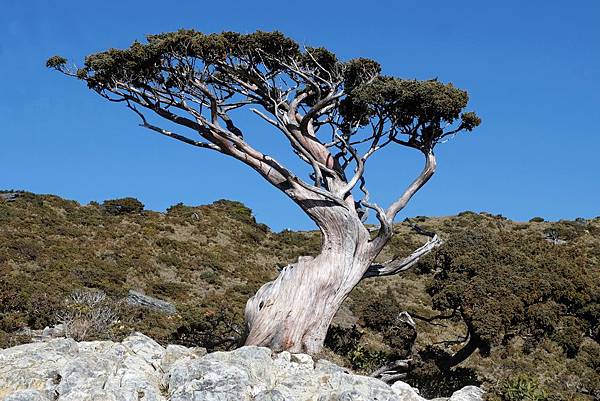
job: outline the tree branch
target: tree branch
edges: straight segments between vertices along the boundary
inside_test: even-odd
[[[446,359],[441,362],[440,367],[447,370],[463,362],[479,348],[481,344],[481,342],[477,336],[469,332],[467,343],[458,351]]]
[[[405,378],[412,362],[412,359],[400,359],[402,360],[397,360],[387,363],[373,372],[368,376],[372,377],[377,378],[389,384],[398,380]]]
[[[424,152],[426,159],[425,167],[417,178],[412,182],[399,199],[394,202],[386,211],[386,215],[389,220],[393,221],[397,213],[405,207],[408,202],[412,197],[434,174],[436,167],[436,160],[432,150]]]
[[[161,128],[145,122],[139,126],[152,130],[161,134],[175,139],[194,146],[204,148],[210,149],[222,152],[222,149],[218,146],[214,144],[210,143],[192,140],[192,139],[184,136]]]
[[[431,238],[424,244],[407,257],[400,259],[393,259],[382,264],[373,264],[367,269],[362,278],[379,277],[393,275],[407,270],[417,263],[421,257],[427,254],[443,243],[442,239],[436,234],[431,232],[425,231],[414,225],[412,226],[421,234]]]

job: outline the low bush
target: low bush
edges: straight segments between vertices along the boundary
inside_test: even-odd
[[[110,330],[119,318],[119,311],[120,307],[119,303],[108,298],[104,292],[98,290],[86,289],[74,291],[65,302],[64,309],[57,311],[56,316],[58,322],[63,325],[65,336],[80,341],[103,338],[110,338]]]
[[[520,375],[511,377],[502,381],[494,388],[492,390],[488,400],[493,401],[549,401],[553,399],[545,389],[540,385],[538,381],[526,375]]]
[[[144,210],[144,204],[135,198],[130,197],[126,197],[126,198],[107,200],[103,202],[102,207],[106,213],[114,215],[120,215],[140,213]]]

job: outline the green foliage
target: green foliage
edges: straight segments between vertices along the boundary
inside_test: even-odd
[[[544,222],[545,220],[544,218],[540,217],[534,217],[530,219],[529,222]]]
[[[158,280],[150,284],[149,288],[152,295],[161,298],[166,298],[180,301],[185,300],[185,295],[188,288],[188,284],[177,282]]]
[[[371,372],[389,361],[389,356],[385,351],[374,349],[361,341],[364,333],[355,325],[349,328],[334,325],[329,328],[325,342],[325,345],[339,355],[341,355],[348,360],[353,369],[365,373]]]
[[[144,209],[144,205],[140,201],[136,199],[131,197],[126,198],[109,200],[104,201],[102,205],[104,209],[108,214],[117,215],[141,213]]]
[[[177,328],[171,337],[171,341],[180,344],[188,346],[198,346],[206,348],[208,352],[212,352],[220,350],[230,350],[238,347],[243,339],[243,317],[224,302],[214,307],[208,307],[202,306],[198,308],[188,308],[182,311],[185,323]]]
[[[546,228],[544,231],[547,237],[565,240],[566,241],[571,241],[583,235],[585,235],[588,230],[588,226],[586,222],[582,222],[561,220],[550,227]]]
[[[344,71],[344,85],[347,91],[349,92],[363,84],[381,72],[381,67],[379,63],[373,60],[364,58],[351,59],[346,63],[346,67]]]
[[[271,251],[277,242],[266,226],[255,223],[250,211],[238,202],[222,201],[212,205],[196,207],[177,205],[164,214],[145,211],[141,215],[142,206],[136,202],[116,200],[107,204],[116,214],[108,213],[104,206],[84,206],[52,196],[21,193],[14,202],[0,202],[0,218],[4,218],[0,232],[0,329],[4,332],[2,346],[17,343],[17,331],[25,327],[39,329],[59,323],[55,311],[65,310],[65,301],[73,291],[85,287],[100,289],[112,298],[123,299],[131,287],[175,303],[181,311],[194,307],[191,303],[196,299],[207,299],[205,308],[216,307],[218,298],[215,293],[215,285],[221,292],[233,287],[237,290],[229,296],[237,315],[241,315],[246,298],[276,274],[275,265],[288,263],[299,255],[296,250],[283,246],[290,259],[282,259]],[[149,311],[126,307],[122,312],[122,324],[114,327],[110,334],[116,339],[132,330],[144,331],[161,341],[175,340],[177,328],[186,325],[181,316],[168,317]]]
[[[532,238],[526,233],[490,232],[474,231],[460,228],[450,234],[446,246],[437,253],[435,264],[429,270],[437,271],[429,285],[428,291],[432,297],[434,307],[441,311],[455,310],[459,311],[467,326],[487,347],[498,345],[517,333],[540,339],[545,336],[549,336],[560,344],[570,356],[574,356],[587,329],[594,323],[594,319],[586,313],[590,306],[598,304],[598,271],[592,267],[577,247],[557,246],[546,242],[540,237]]]
[[[436,362],[443,358],[439,354],[439,349],[427,348],[414,357],[414,361],[412,367],[404,381],[408,383],[412,386],[419,389],[421,396],[432,398],[442,396],[449,396],[455,391],[469,385],[481,385],[481,381],[478,378],[474,369],[470,368],[459,367],[451,370],[440,369]]]
[[[360,121],[363,125],[375,114],[382,113],[396,125],[400,127],[409,127],[417,123],[432,122],[417,140],[421,142],[435,141],[442,135],[444,122],[451,123],[460,118],[461,110],[467,105],[468,99],[467,93],[456,88],[451,84],[443,84],[435,80],[422,81],[402,79],[382,76],[376,78],[370,82],[356,87],[345,101],[341,110],[348,124],[353,125]],[[470,130],[481,122],[473,113],[465,113],[463,117],[463,125]]]
[[[360,316],[364,327],[372,330],[381,333],[383,337],[383,343],[391,348],[390,355],[396,358],[404,358],[409,357],[417,334],[415,329],[405,322],[399,321],[399,315],[402,310],[397,294],[388,286],[384,295],[377,297],[370,297],[365,295],[356,300],[354,307],[358,316]]]
[[[265,67],[274,70],[281,68],[281,64],[274,61],[289,58],[297,58],[302,59],[298,44],[279,32],[265,32],[259,31],[246,35],[233,32],[225,32],[217,34],[205,34],[192,30],[179,30],[179,31],[148,36],[146,45],[136,41],[127,50],[111,49],[86,57],[84,67],[77,72],[78,77],[87,81],[90,88],[99,89],[113,86],[116,80],[137,83],[142,82],[164,84],[168,87],[180,84],[174,77],[164,78],[161,67],[163,62],[177,57],[196,58],[209,65],[217,63],[229,57],[241,58],[249,56],[262,59]],[[53,68],[61,68],[66,60],[61,57],[55,56],[47,61],[47,66]]]
[[[49,58],[46,63],[46,66],[50,68],[60,68],[64,66],[67,62],[67,59],[61,56],[56,56],[56,55]]]
[[[270,102],[268,98],[288,92],[305,95],[299,102],[311,106],[326,99],[331,88],[342,89],[339,105],[337,101],[329,112],[341,118],[340,123],[349,135],[354,133],[356,127],[367,125],[374,116],[392,124],[400,134],[409,136],[405,145],[429,151],[444,136],[472,130],[482,122],[474,112],[464,112],[468,99],[467,92],[434,80],[409,80],[379,75],[382,67],[375,61],[363,58],[352,59],[346,62],[340,61],[334,53],[322,47],[301,47],[297,42],[279,32],[258,31],[248,34],[229,32],[206,34],[193,30],[182,30],[148,36],[146,44],[135,40],[127,49],[111,49],[87,56],[83,68],[74,73],[65,68],[66,59],[56,55],[47,61],[47,66],[74,75],[87,83],[90,88],[106,97],[121,98],[158,112],[163,105],[138,98],[140,91],[149,95],[155,89],[180,96],[191,93],[198,97],[198,89],[192,81],[200,82],[216,92],[225,91],[230,98],[235,93],[245,96],[246,89],[240,87],[240,82],[271,81],[273,87],[258,85],[255,91],[261,102]],[[195,123],[186,117],[172,118],[167,111],[158,115],[193,128]],[[445,127],[458,121],[456,128],[445,133]],[[123,90],[130,93],[126,99],[123,94]],[[296,82],[295,87],[284,82]],[[191,73],[195,80],[188,79]]]
[[[415,366],[407,380],[428,397],[447,395],[466,384],[503,382],[513,373],[527,372],[538,379],[552,396],[570,400],[577,395],[591,398],[600,392],[600,345],[599,271],[600,261],[600,219],[575,222],[514,223],[490,214],[465,213],[460,217],[418,218],[423,228],[439,233],[446,242],[442,249],[422,259],[416,269],[400,276],[362,282],[350,296],[339,317],[346,328],[334,325],[328,334],[327,345],[336,352],[339,362],[365,373],[398,356],[402,357],[412,350]],[[23,328],[40,329],[58,323],[56,312],[65,309],[65,301],[73,291],[86,287],[103,290],[111,300],[122,300],[132,288],[174,303],[179,314],[165,315],[155,311],[124,305],[119,310],[120,321],[105,334],[116,341],[134,331],[142,331],[164,344],[172,342],[221,350],[236,346],[243,324],[244,303],[261,285],[277,276],[276,266],[285,266],[301,255],[316,255],[322,238],[318,232],[272,232],[254,221],[250,211],[238,202],[219,202],[204,206],[175,205],[165,213],[149,212],[112,215],[98,205],[82,205],[53,196],[22,192],[12,201],[0,201],[0,348],[29,340],[18,332]],[[464,336],[466,322],[491,344],[489,357],[483,358],[477,351],[458,368],[442,371],[436,363],[458,350],[461,344],[449,345],[444,343]],[[394,227],[399,233],[382,252],[381,260],[405,255],[423,243],[423,238],[411,232],[408,222]],[[556,245],[544,240],[544,230],[550,228],[573,230],[568,244]],[[393,319],[403,310],[409,311],[417,323],[418,336]],[[432,326],[416,318],[450,312],[458,305],[457,318],[436,321]]]
[[[546,390],[534,379],[526,375],[521,375],[519,376],[511,377],[501,382],[494,391],[501,401],[548,401],[552,399]]]

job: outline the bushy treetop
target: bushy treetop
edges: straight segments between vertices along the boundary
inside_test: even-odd
[[[534,345],[546,337],[553,339],[571,355],[576,353],[585,336],[600,341],[600,272],[590,256],[581,246],[555,245],[539,237],[535,238],[515,232],[486,232],[459,228],[448,237],[447,245],[437,253],[435,263],[428,267],[436,272],[428,290],[432,297],[434,307],[441,311],[453,311],[463,319],[469,331],[469,335],[477,339],[482,350],[498,344],[514,336],[524,336],[527,346]]]
[[[474,112],[461,113],[468,103],[467,92],[435,80],[408,80],[380,75],[381,67],[376,61],[364,58],[340,61],[335,54],[324,48],[302,48],[298,43],[279,32],[257,32],[249,34],[230,32],[206,34],[193,30],[180,30],[175,32],[147,36],[147,43],[134,42],[128,49],[112,49],[87,56],[83,67],[72,74],[87,82],[90,88],[104,95],[111,94],[130,101],[153,92],[152,101],[156,103],[156,95],[176,95],[176,100],[207,97],[199,83],[222,99],[235,97],[236,93],[245,95],[254,103],[273,111],[272,99],[286,98],[291,92],[295,92],[298,105],[310,107],[329,100],[337,91],[341,91],[337,121],[346,132],[368,124],[375,118],[385,122],[409,137],[398,141],[416,147],[425,146],[430,148],[444,136],[463,130],[471,130],[481,122]],[[59,55],[47,60],[47,66],[66,72],[67,60]],[[444,129],[458,120],[460,124],[449,132]],[[328,112],[337,111],[330,107]],[[305,94],[298,100],[298,94]],[[316,118],[324,113],[311,116]]]

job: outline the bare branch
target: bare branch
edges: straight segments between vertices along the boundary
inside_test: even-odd
[[[144,123],[139,125],[159,133],[166,136],[173,138],[188,144],[198,147],[210,149],[222,152],[222,149],[218,146],[214,144],[205,142],[197,141],[191,139],[182,135],[169,131],[147,123]]]
[[[382,264],[374,264],[370,266],[363,275],[363,279],[365,278],[385,276],[394,275],[407,270],[416,264],[422,256],[424,256],[443,243],[442,239],[436,234],[431,232],[425,231],[414,225],[413,226],[420,234],[425,235],[431,238],[427,242],[416,250],[410,255],[401,259],[396,258]]]
[[[386,215],[389,220],[393,221],[397,213],[405,207],[408,202],[412,197],[434,174],[436,167],[436,160],[432,150],[425,153],[426,160],[425,167],[417,178],[412,182],[399,199],[394,202],[386,211]]]
[[[412,359],[400,359],[388,363],[379,368],[369,375],[371,377],[377,378],[387,383],[391,383],[401,379],[406,378],[407,372],[410,368],[411,362],[412,364]]]

